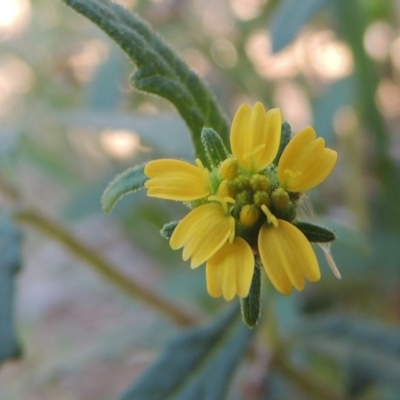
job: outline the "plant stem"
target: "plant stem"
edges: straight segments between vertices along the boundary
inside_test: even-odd
[[[190,326],[196,324],[199,320],[199,315],[190,313],[147,287],[129,277],[129,278],[118,271],[116,267],[102,257],[97,255],[97,252],[83,244],[62,226],[37,211],[26,209],[17,211],[14,214],[16,221],[30,225],[57,241],[70,251],[89,265],[98,273],[130,296],[137,297],[144,301],[158,311],[174,320],[178,324],[184,326]]]

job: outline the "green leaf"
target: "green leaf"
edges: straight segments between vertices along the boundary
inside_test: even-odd
[[[237,307],[209,326],[195,329],[184,333],[169,343],[160,357],[128,391],[122,396],[121,400],[221,400],[225,398],[228,386],[233,374],[250,342],[254,332],[242,324]]]
[[[138,15],[131,13],[125,8],[108,0],[62,0],[67,4],[99,26],[103,31],[116,41],[138,68],[132,78],[132,83],[137,89],[160,96],[168,100],[175,106],[190,129],[197,156],[206,164],[207,160],[201,142],[200,135],[203,127],[208,126],[219,132],[224,141],[228,143],[229,128],[226,119],[210,91],[196,73],[190,69],[187,65]]]
[[[218,167],[223,160],[228,159],[229,153],[224,144],[221,137],[211,128],[204,128],[201,133],[201,139],[204,149],[209,161],[211,167]]]
[[[335,233],[327,228],[316,225],[306,222],[297,221],[294,224],[306,237],[309,242],[320,243],[326,243],[334,241],[336,237]]]
[[[261,266],[260,261],[257,261],[255,267],[249,294],[248,297],[241,299],[241,306],[242,316],[243,320],[249,328],[253,328],[258,322],[260,316],[261,310]]]
[[[272,52],[278,52],[291,43],[298,34],[303,25],[307,23],[310,18],[322,8],[328,4],[330,0],[307,0],[303,1],[295,0],[285,0],[280,1],[272,18],[268,27],[270,29],[272,40]]]
[[[113,181],[111,181],[106,189],[103,194],[101,201],[103,209],[106,213],[110,212],[118,200],[119,200],[127,194],[142,189],[144,186],[144,184],[148,179],[144,172],[145,165],[140,165],[128,169],[123,172],[115,177]]]
[[[2,214],[0,217],[0,251],[1,255],[0,260],[0,364],[8,359],[18,358],[21,354],[21,348],[18,340],[16,336],[13,320],[15,277],[21,267],[21,236],[19,231],[10,219],[8,215]]]

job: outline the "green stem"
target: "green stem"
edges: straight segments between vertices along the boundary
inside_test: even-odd
[[[66,248],[93,268],[98,273],[130,296],[137,297],[144,301],[158,311],[169,317],[179,325],[188,326],[196,324],[199,319],[199,315],[190,313],[156,293],[152,290],[135,281],[130,276],[129,278],[119,272],[117,268],[101,257],[92,249],[83,244],[62,226],[36,211],[27,209],[15,212],[14,216],[17,221],[23,223],[28,224],[41,231],[48,236],[56,240]]]

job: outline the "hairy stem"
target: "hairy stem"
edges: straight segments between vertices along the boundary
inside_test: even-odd
[[[54,221],[34,210],[25,209],[13,213],[16,221],[27,224],[41,231],[48,236],[57,241],[76,256],[83,260],[108,281],[111,282],[127,294],[140,299],[161,313],[167,316],[173,320],[178,324],[184,326],[188,326],[196,324],[199,319],[199,315],[193,315],[147,287],[129,277],[124,276],[117,268],[100,256],[95,251],[84,244],[63,227]]]

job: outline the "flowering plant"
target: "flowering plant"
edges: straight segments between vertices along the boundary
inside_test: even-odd
[[[293,286],[300,291],[305,288],[305,279],[315,282],[321,278],[318,262],[301,224],[297,220],[297,208],[303,192],[313,188],[325,180],[335,166],[338,154],[333,150],[325,148],[325,140],[316,137],[315,131],[309,126],[292,138],[281,138],[282,123],[280,109],[273,109],[266,112],[263,105],[259,102],[252,108],[245,103],[240,107],[233,120],[230,135],[232,154],[226,149],[218,135],[210,129],[203,129],[202,139],[211,168],[206,168],[198,158],[195,165],[180,160],[164,159],[149,162],[143,170],[148,179],[145,184],[148,196],[186,202],[192,210],[178,224],[168,225],[166,231],[173,249],[183,248],[183,260],[191,259],[191,268],[196,268],[206,261],[207,290],[212,297],[222,296],[229,301],[236,295],[243,298],[248,298],[256,264],[262,265],[275,288],[283,294],[289,294]],[[326,230],[324,241],[334,240],[334,236]]]
[[[0,61],[0,113],[3,118],[0,175],[0,249],[0,364],[25,355],[22,349],[40,345],[6,370],[0,383],[1,398],[55,397],[114,398],[123,390],[120,400],[241,400],[295,398],[397,400],[400,357],[400,333],[398,321],[398,244],[400,240],[398,121],[396,71],[400,69],[393,2],[339,0],[312,23],[310,18],[328,5],[328,1],[214,1],[60,0],[93,22],[120,46],[134,65],[130,91],[124,86],[125,65],[103,34],[56,2],[49,8],[45,1],[11,0],[0,2],[0,40],[5,44]],[[65,276],[65,257],[45,251],[46,259],[34,256],[25,270],[25,261],[38,252],[36,237],[22,234],[25,225],[59,244],[81,262],[76,267],[88,267],[133,302],[120,301],[117,291],[102,291],[95,281],[87,280],[70,292],[81,276],[75,269]],[[77,219],[98,210],[98,187],[117,170],[138,163],[113,179],[101,199],[107,213],[122,196],[140,189],[141,195],[129,197],[113,216],[92,218],[74,233]],[[347,276],[340,284],[326,274],[317,250],[321,247],[336,277],[340,277],[329,249],[337,234],[334,253]],[[318,225],[309,198],[318,199],[319,212],[334,212],[339,221],[324,222],[336,231]],[[188,64],[135,11],[149,18],[176,43]],[[142,348],[157,352],[161,341],[169,342],[148,367]],[[42,340],[61,330],[70,343],[65,353],[65,340]],[[107,378],[100,381],[91,372],[107,367]],[[195,156],[188,156],[185,134],[190,134]],[[43,279],[58,286],[56,291],[43,292]],[[68,220],[50,218],[61,208]],[[50,369],[41,363],[57,352]],[[78,320],[73,306],[86,304]],[[337,163],[336,148],[340,148],[340,167],[330,176]],[[229,387],[236,370],[239,378],[231,391]],[[178,215],[172,202],[184,203]],[[125,391],[125,381],[130,373],[132,384]],[[43,271],[31,280],[35,266]],[[213,91],[202,79],[212,78]],[[306,194],[324,182],[320,191]],[[36,182],[45,190],[32,191]],[[233,108],[242,99],[249,103]],[[314,128],[303,128],[310,119]],[[233,111],[228,119],[222,109]],[[293,133],[287,119],[296,126]],[[19,272],[28,276],[17,280]],[[83,238],[90,234],[90,244]]]

